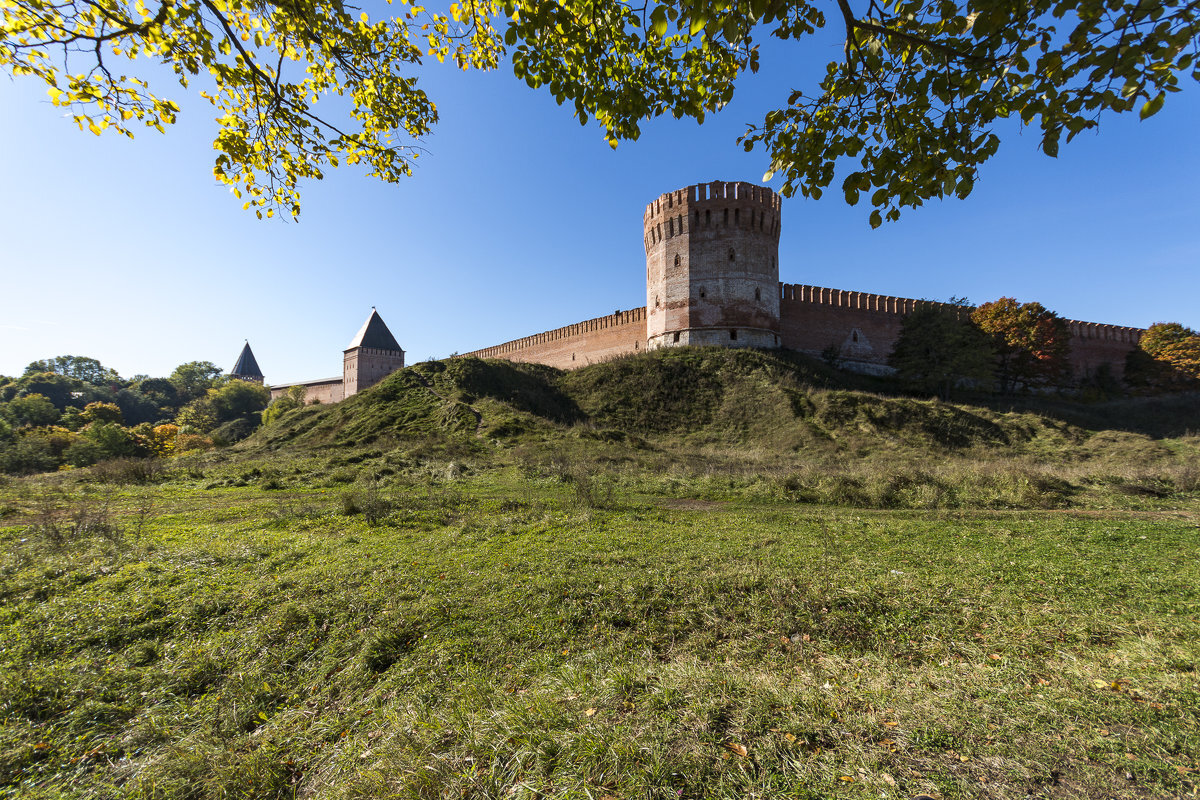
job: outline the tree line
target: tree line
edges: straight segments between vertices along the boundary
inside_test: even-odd
[[[973,308],[962,298],[953,298],[947,303],[929,303],[906,315],[888,362],[896,371],[896,377],[909,388],[949,398],[957,389],[992,390],[1007,394],[1023,391],[1062,388],[1072,384],[1074,376],[1070,373],[1070,331],[1066,320],[1037,302],[1021,303],[1012,298],[1005,297]],[[1125,392],[1146,393],[1200,389],[1200,334],[1178,323],[1154,323],[1141,337],[1138,348],[1127,355],[1122,384],[1107,365],[1082,379],[1080,388],[1107,395]]]
[[[158,457],[235,442],[249,435],[258,425],[271,397],[264,386],[224,376],[221,369],[209,361],[181,363],[167,378],[139,375],[126,379],[94,358],[66,355],[30,363],[20,377],[0,377],[0,472],[35,472],[86,466],[105,460],[126,457]]]

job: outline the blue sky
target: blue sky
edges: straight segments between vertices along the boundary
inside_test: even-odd
[[[341,352],[375,305],[413,361],[463,352],[645,303],[642,208],[662,192],[713,179],[761,181],[768,160],[735,144],[736,137],[795,88],[812,88],[838,46],[828,41],[770,47],[759,74],[744,80],[732,105],[702,124],[665,118],[644,126],[642,138],[611,151],[596,126],[582,127],[546,93],[531,90],[504,69],[486,75],[430,65],[425,85],[442,115],[414,177],[387,186],[350,167],[303,187],[301,221],[259,221],[211,177],[213,125],[209,105],[163,83],[160,89],[182,105],[181,125],[134,140],[80,133],[33,80],[0,80],[0,243],[3,312],[0,316],[0,374],[20,374],[29,361],[64,354],[92,356],[123,374],[166,375],[182,361],[211,360],[228,370],[248,338],[270,383],[340,375]],[[1070,318],[1138,326],[1169,319],[1200,328],[1200,220],[1197,92],[1190,86],[1150,120],[1108,117],[1097,134],[1083,134],[1052,160],[1038,153],[1036,132],[1005,124],[1000,154],[986,166],[971,198],[933,203],[873,232],[866,223],[867,206],[847,207],[836,190],[820,201],[785,200],[780,258],[781,280],[911,297],[1036,300]]]

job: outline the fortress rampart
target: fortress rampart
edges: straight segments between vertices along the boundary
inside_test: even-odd
[[[899,334],[903,317],[922,306],[948,306],[937,302],[804,285],[781,284],[780,321],[783,346],[815,355],[821,354],[832,348],[843,361],[861,365],[868,371],[885,372],[887,359]],[[1070,357],[1072,373],[1077,378],[1087,378],[1105,366],[1117,377],[1122,376],[1126,355],[1135,349],[1144,330],[1138,328],[1072,320],[1067,320],[1071,346]],[[973,309],[961,307],[964,316]]]
[[[643,209],[643,232],[646,261],[646,306],[603,316],[462,354],[469,357],[504,359],[570,369],[649,349],[694,345],[771,348],[782,347],[819,356],[831,354],[847,368],[876,373],[891,372],[886,363],[899,335],[903,318],[919,308],[937,305],[967,316],[971,307],[779,281],[778,244],[782,228],[782,198],[770,189],[745,182],[715,182],[697,184],[660,195]],[[405,365],[405,353],[373,307],[369,317],[343,354],[343,377],[271,386],[272,400],[299,386],[303,388],[305,402],[337,402],[371,386]],[[1079,380],[1108,369],[1118,379],[1123,374],[1126,356],[1138,346],[1143,329],[1069,320],[1071,373]],[[236,378],[262,380],[248,343],[233,372]]]
[[[468,353],[462,355],[483,358],[493,358],[545,364],[563,369],[570,369],[646,349],[646,309],[643,307],[599,317]]]
[[[778,284],[780,346],[818,356],[832,349],[843,363],[866,372],[886,373],[888,357],[899,334],[903,317],[921,307],[936,306],[958,309],[965,317],[972,309],[939,302],[800,284]],[[568,370],[646,348],[646,308],[638,308],[564,327],[464,354],[468,356],[540,363]],[[1105,364],[1118,378],[1123,371],[1125,356],[1136,347],[1143,330],[1132,327],[1068,320],[1071,337],[1071,366],[1078,379],[1092,375]]]

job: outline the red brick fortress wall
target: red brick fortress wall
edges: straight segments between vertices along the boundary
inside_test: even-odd
[[[886,372],[886,361],[899,334],[902,318],[923,304],[944,305],[918,300],[805,285],[780,284],[780,332],[783,347],[818,356],[832,347],[843,361],[855,363],[872,372]]]
[[[818,356],[833,347],[842,361],[870,372],[885,372],[888,356],[893,348],[904,316],[921,306],[944,304],[927,301],[805,285],[780,284],[780,331],[783,346]],[[1107,365],[1115,377],[1121,377],[1127,354],[1136,348],[1143,330],[1137,328],[1067,320],[1071,336],[1071,364],[1073,377],[1078,380],[1093,376],[1102,365]],[[964,314],[973,309],[963,307]]]
[[[522,362],[540,363],[563,369],[571,369],[646,349],[646,308],[637,308],[597,318],[464,354],[480,358],[496,358]]]
[[[1130,352],[1136,349],[1144,330],[1139,328],[1069,320],[1068,325],[1070,332],[1072,373],[1077,380],[1094,376],[1101,367],[1106,365],[1115,378],[1123,377],[1126,358]]]

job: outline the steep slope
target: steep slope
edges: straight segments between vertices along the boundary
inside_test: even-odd
[[[373,388],[334,406],[304,408],[285,415],[246,444],[251,447],[357,446],[388,440],[453,439],[485,446],[489,442],[545,441],[576,432],[611,431],[614,437],[630,436],[685,445],[751,446],[780,453],[804,451],[844,452],[860,456],[884,450],[918,453],[961,451],[978,448],[1034,455],[1098,452],[1135,445],[1150,458],[1167,452],[1152,435],[1182,430],[1200,412],[1200,397],[1181,397],[1087,405],[1046,399],[1021,401],[1012,406],[955,404],[879,393],[891,385],[885,380],[840,373],[804,356],[785,352],[690,348],[650,352],[566,372],[539,365],[463,358],[421,363],[397,372]],[[1150,437],[1137,430],[1137,420],[1145,420]]]

